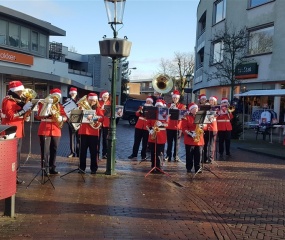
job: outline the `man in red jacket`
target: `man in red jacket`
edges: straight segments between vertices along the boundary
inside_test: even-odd
[[[9,84],[9,88],[7,96],[3,99],[2,104],[2,114],[1,112],[2,123],[0,124],[7,125],[17,126],[16,135],[17,140],[18,138],[17,155],[17,170],[19,169],[20,165],[20,156],[22,145],[22,139],[24,135],[24,116],[26,112],[30,110],[33,104],[29,101],[26,103],[22,102],[21,99],[22,92],[24,89],[24,87],[21,81],[15,80],[16,81],[11,81]],[[20,184],[24,182],[22,181],[17,178],[17,184]]]
[[[195,117],[196,114],[198,110],[198,106],[194,103],[190,103],[188,107],[190,113],[186,117],[186,118],[182,120],[182,131],[184,135],[184,140],[186,156],[186,168],[188,173],[190,173],[194,165],[195,174],[196,173],[201,173],[202,171],[200,167],[200,164],[202,159],[202,155],[204,143],[203,131],[200,127],[200,126],[194,123]]]
[[[222,98],[221,103],[221,109],[218,114],[217,119],[218,134],[219,142],[219,150],[220,160],[223,160],[224,147],[225,145],[226,155],[228,157],[230,157],[230,150],[231,134],[232,128],[231,119],[233,118],[233,114],[229,112],[228,113],[228,109],[229,103],[227,98]]]
[[[49,166],[47,174],[59,174],[59,172],[55,170],[56,166],[56,160],[57,150],[61,136],[61,129],[63,122],[66,122],[67,118],[66,114],[63,107],[60,103],[61,95],[61,89],[55,88],[50,90],[49,99],[44,99],[49,102],[39,103],[38,115],[41,121],[38,130],[38,134],[40,142],[41,151],[41,155],[42,165],[46,160],[45,164],[49,161]],[[42,114],[42,109],[49,104],[52,106],[45,116],[41,116]],[[45,167],[44,165],[41,167]]]

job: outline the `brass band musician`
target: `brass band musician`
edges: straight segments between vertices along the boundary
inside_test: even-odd
[[[202,154],[203,150],[204,142],[203,130],[199,124],[195,124],[194,122],[196,113],[197,113],[198,109],[198,105],[192,102],[188,105],[189,113],[186,117],[186,118],[182,120],[182,129],[184,136],[184,140],[186,156],[186,165],[187,173],[190,173],[194,165],[195,174],[196,173],[201,173],[200,165],[202,158]]]
[[[7,96],[3,99],[2,104],[2,114],[1,112],[2,123],[0,124],[7,125],[17,126],[16,135],[17,140],[18,138],[17,155],[17,170],[19,169],[20,165],[20,156],[22,145],[22,139],[24,135],[24,114],[31,109],[31,108],[33,104],[29,101],[25,103],[25,102],[21,101],[21,96],[24,89],[24,87],[21,81],[15,80],[16,81],[11,81],[9,84],[9,88]],[[23,181],[18,179],[18,176],[17,179],[17,184],[19,184],[23,183]]]
[[[60,103],[61,95],[61,89],[55,88],[50,90],[50,94],[43,102],[39,102],[38,111],[38,115],[41,121],[38,130],[38,134],[40,142],[41,153],[41,157],[42,163],[45,159],[49,164],[49,168],[46,174],[59,174],[59,172],[55,170],[56,166],[56,159],[57,151],[59,143],[61,136],[61,130],[63,123],[67,121],[67,117],[63,107]],[[52,106],[49,108],[46,106]]]

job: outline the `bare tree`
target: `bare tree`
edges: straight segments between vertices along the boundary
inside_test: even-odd
[[[70,46],[68,50],[71,52],[77,53],[77,51],[74,46]]]
[[[245,58],[247,51],[248,34],[246,28],[246,27],[238,30],[234,27],[228,28],[230,27],[225,26],[225,29],[216,33],[211,41],[213,44],[213,51],[210,57],[211,63],[216,69],[211,73],[206,73],[208,76],[208,81],[214,80],[218,80],[221,85],[225,85],[230,86],[231,90],[230,92],[230,96],[232,99],[236,86],[240,84],[240,80],[235,78],[235,70],[238,65],[248,62],[249,61]]]
[[[159,73],[165,74],[169,76],[170,76],[174,83],[175,89],[179,90],[181,92],[182,100],[184,95],[184,90],[187,84],[186,77],[187,74],[193,74],[194,70],[194,55],[189,53],[185,53],[175,52],[174,54],[174,58],[171,60],[165,59],[161,59],[161,61],[159,67]]]

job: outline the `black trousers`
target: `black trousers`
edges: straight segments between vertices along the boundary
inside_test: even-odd
[[[100,130],[100,135],[98,145],[98,155],[100,154],[101,140],[102,142],[102,156],[107,156],[107,145],[108,141],[107,140],[108,132],[109,128],[107,127],[102,127]]]
[[[146,158],[146,153],[148,141],[149,134],[148,130],[141,129],[135,128],[134,139],[134,143],[132,153],[133,156],[137,156],[138,154],[140,143],[142,142],[141,156],[143,159]]]
[[[211,161],[213,161],[214,160],[215,150],[216,145],[217,131],[205,131],[204,134],[204,144],[205,142],[204,149],[204,162],[208,160]]]
[[[178,156],[180,141],[180,140],[182,132],[181,130],[176,130],[166,129],[167,137],[167,154],[168,160],[171,160],[172,155],[173,156],[174,160]],[[174,141],[174,148],[173,155],[172,154],[173,143]]]
[[[162,156],[163,158],[163,155],[165,144],[157,144],[150,142],[149,141],[149,146],[151,153],[151,165],[152,169],[154,167],[161,168],[161,162],[159,157]]]
[[[44,160],[46,164],[48,163],[49,168],[50,168],[54,170],[56,166],[55,163],[56,163],[56,159],[57,151],[60,139],[60,137],[58,136],[46,136],[40,135],[39,137],[40,141],[41,155],[42,164]],[[42,168],[47,166],[42,165]]]
[[[203,146],[197,146],[189,145],[185,145],[186,159],[186,167],[187,171],[191,171],[194,165],[194,169],[196,173],[200,168],[200,164],[202,159],[203,150]]]
[[[226,150],[226,155],[230,155],[230,147],[231,135],[231,131],[218,131],[219,145],[219,154],[222,155],[223,155],[224,151],[224,145]]]
[[[78,131],[75,131],[73,127],[68,124],[69,135],[70,141],[70,153],[75,154],[78,156],[79,156],[79,138]]]
[[[88,135],[81,134],[80,137],[81,138],[80,143],[81,143],[80,148],[80,158],[79,156],[80,161],[79,168],[84,171],[85,171],[86,167],[86,163],[87,153],[88,148],[89,148],[90,154],[90,169],[92,172],[96,172],[98,168],[98,162],[97,164],[98,156],[98,148],[99,138],[98,136]]]

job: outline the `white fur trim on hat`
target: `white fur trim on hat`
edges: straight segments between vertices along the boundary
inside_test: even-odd
[[[77,91],[70,91],[69,94],[77,94]]]
[[[24,90],[24,86],[22,85],[20,85],[20,86],[8,89],[11,90],[13,92]]]
[[[223,99],[225,100],[221,100],[221,102],[222,104],[229,103],[227,99]]]
[[[109,94],[110,93],[106,92],[102,94],[102,97],[107,96],[109,96]]]
[[[189,107],[189,111],[190,111],[195,108],[198,108],[198,105],[194,104]]]
[[[153,98],[149,97],[145,99],[147,100],[145,101],[151,101],[153,104]]]
[[[217,101],[217,98],[213,96],[212,96],[208,99],[211,100]]]
[[[98,100],[98,96],[90,96],[89,95],[88,100]]]

